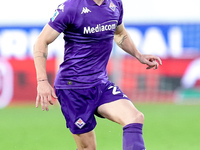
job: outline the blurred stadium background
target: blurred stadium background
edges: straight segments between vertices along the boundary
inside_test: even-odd
[[[109,78],[119,86],[133,101],[146,116],[145,137],[150,150],[155,150],[200,149],[200,144],[195,140],[199,138],[199,128],[200,124],[199,119],[200,111],[199,107],[200,97],[200,0],[146,0],[134,1],[122,0],[124,5],[124,23],[132,38],[138,48],[142,53],[158,55],[162,60],[164,64],[157,70],[146,70],[146,66],[142,65],[135,59],[125,53],[115,45],[108,66],[108,72]],[[18,0],[0,1],[0,106],[0,148],[7,150],[18,149],[36,149],[28,145],[20,146],[21,138],[28,135],[28,127],[38,134],[41,126],[45,133],[53,131],[44,130],[44,123],[54,125],[56,121],[52,123],[48,117],[47,123],[41,119],[47,119],[47,115],[42,114],[33,108],[36,95],[36,79],[32,51],[33,44],[43,27],[49,20],[58,4],[62,3],[64,0],[51,1],[41,0],[30,1]],[[48,78],[52,86],[59,64],[63,58],[63,41],[61,35],[54,43],[49,46],[49,50],[47,68]],[[106,134],[102,137],[102,141],[111,138],[121,136],[116,135],[114,125],[103,121]],[[52,147],[51,143],[43,143],[47,149],[56,149],[59,136],[57,134],[57,138],[53,137],[55,148]],[[59,107],[54,106],[50,109],[60,116]],[[54,120],[58,119],[62,124],[58,128],[64,128],[64,121],[55,115]],[[32,140],[39,143],[39,135],[34,134]],[[21,134],[18,129],[25,129],[27,125],[27,133]],[[106,150],[106,144],[103,148],[104,144],[100,144],[100,150]],[[11,136],[22,135],[18,139],[14,138],[10,141]],[[111,143],[112,149],[118,150],[120,145],[116,145],[115,149]],[[62,149],[73,142],[68,142],[68,144],[64,144]],[[157,128],[151,129],[155,123],[157,123]],[[27,124],[23,125],[19,124],[22,120]],[[101,130],[97,128],[97,133],[101,134]],[[26,120],[30,120],[30,118],[34,119],[28,123]],[[46,134],[46,138],[53,136]],[[40,143],[32,145],[37,147]],[[38,120],[43,123],[38,125]],[[119,137],[114,141],[120,141]],[[159,140],[160,146],[156,145]],[[19,120],[17,115],[21,116]],[[172,122],[176,123],[175,127]],[[55,130],[51,126],[50,129]],[[64,134],[62,138],[66,138]],[[184,139],[185,136],[190,137]],[[61,130],[60,134],[63,134]],[[169,139],[176,138],[172,140]]]

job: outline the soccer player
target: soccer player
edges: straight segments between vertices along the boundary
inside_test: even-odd
[[[34,46],[34,59],[37,76],[37,89],[36,108],[40,103],[43,110],[48,110],[48,103],[52,104],[52,97],[58,100],[61,106],[62,112],[66,120],[67,127],[69,128],[75,140],[78,150],[96,150],[96,143],[94,129],[96,125],[95,115],[106,118],[121,125],[123,128],[123,150],[145,150],[145,147],[142,134],[142,130],[144,118],[143,114],[139,111],[136,108],[125,94],[113,83],[108,79],[107,75],[106,68],[113,44],[113,38],[119,47],[137,59],[143,64],[147,64],[147,70],[152,68],[157,69],[161,62],[160,58],[152,55],[146,55],[142,54],[138,51],[124,27],[122,22],[123,14],[123,9],[121,0],[67,0],[57,8],[54,15],[43,29]],[[61,33],[64,33],[64,37],[65,43],[64,60],[60,67],[55,80],[55,93],[48,81],[46,71],[46,62],[48,49],[48,45],[54,41]]]

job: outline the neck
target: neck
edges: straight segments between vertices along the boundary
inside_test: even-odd
[[[100,6],[103,2],[105,0],[93,0],[96,4]]]

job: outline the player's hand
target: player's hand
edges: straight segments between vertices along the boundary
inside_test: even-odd
[[[152,68],[157,69],[159,65],[162,65],[162,62],[160,58],[156,56],[152,55],[141,55],[140,58],[137,59],[143,64],[146,64],[148,67],[145,69],[151,69]]]
[[[44,110],[48,111],[49,109],[49,104],[53,105],[52,98],[52,97],[56,99],[57,99],[57,97],[55,93],[53,88],[52,87],[49,83],[48,81],[41,81],[43,82],[38,82],[37,89],[36,107],[38,107],[40,101],[43,112]]]

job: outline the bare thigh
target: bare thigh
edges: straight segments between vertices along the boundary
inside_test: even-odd
[[[77,147],[78,150],[96,150],[96,138],[94,130],[91,131],[86,133],[80,134],[72,134],[72,136],[73,136],[76,143]]]
[[[120,124],[120,125],[125,126],[128,124],[133,123],[142,123],[143,125],[144,119],[144,115],[134,106],[132,102],[126,99],[121,99],[119,100],[104,104],[98,107],[98,113],[104,117],[110,120]]]

